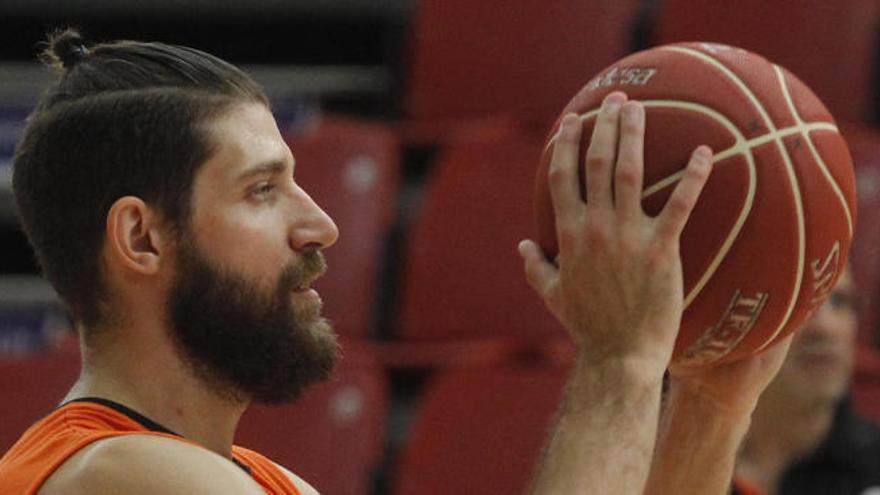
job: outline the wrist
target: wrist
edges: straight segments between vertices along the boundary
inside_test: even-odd
[[[743,433],[748,430],[751,419],[751,415],[756,405],[756,401],[742,401],[740,397],[719,396],[720,392],[704,385],[697,380],[682,379],[673,377],[670,381],[669,387],[665,401],[668,409],[673,410],[678,414],[683,414],[688,417],[701,418],[701,421],[712,422],[728,428],[739,430]]]
[[[660,391],[663,382],[664,370],[650,364],[641,359],[631,356],[620,356],[599,358],[595,356],[578,352],[572,373],[573,380],[577,380],[608,384],[620,384],[625,390],[640,391],[638,390]]]

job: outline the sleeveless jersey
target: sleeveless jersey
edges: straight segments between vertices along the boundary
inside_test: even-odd
[[[0,460],[0,493],[11,494],[36,495],[43,483],[68,459],[81,449],[98,440],[125,435],[144,434],[164,437],[195,444],[122,405],[105,399],[90,398],[75,400],[60,407],[28,429],[23,435]],[[274,462],[257,453],[241,447],[233,446],[233,461],[244,470],[270,495],[301,495],[293,483]]]

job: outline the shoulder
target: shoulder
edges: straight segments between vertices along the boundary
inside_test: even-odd
[[[82,449],[64,463],[44,484],[39,495],[73,495],[101,493],[124,493],[132,495],[161,493],[166,494],[263,494],[262,490],[242,471],[230,461],[204,448],[167,437],[135,434],[116,437],[100,440]]]
[[[308,483],[304,480],[283,466],[276,463],[276,465],[293,483],[299,491],[301,495],[319,495],[319,492]]]

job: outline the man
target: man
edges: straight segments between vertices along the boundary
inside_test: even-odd
[[[335,243],[336,226],[294,181],[295,159],[281,137],[262,91],[237,68],[197,50],[154,43],[117,42],[86,48],[77,32],[67,31],[51,38],[47,56],[63,69],[62,78],[36,108],[15,158],[14,189],[22,220],[45,274],[70,309],[81,338],[84,370],[62,406],[28,430],[0,462],[0,492],[35,494],[288,494],[316,492],[306,482],[261,455],[231,444],[237,423],[250,401],[285,402],[330,372],[336,352],[335,336],[320,315],[320,298],[309,286],[324,270],[321,251]],[[581,355],[534,487],[537,493],[643,493],[648,482],[655,493],[723,493],[730,481],[733,456],[756,398],[780,365],[785,346],[751,360],[703,373],[676,372],[662,426],[658,431],[661,386],[683,309],[678,237],[708,175],[711,153],[705,146],[696,151],[663,214],[650,219],[640,209],[644,109],[615,92],[607,100],[587,155],[589,204],[580,199],[577,169],[581,123],[575,115],[565,117],[549,174],[561,243],[558,264],[548,262],[532,240],[521,244],[528,279],[573,336]]]
[[[305,386],[329,375],[337,349],[334,335],[320,315],[320,298],[309,286],[324,270],[321,250],[333,244],[338,234],[333,222],[294,181],[294,161],[277,128],[262,90],[237,68],[199,51],[158,44],[119,42],[86,49],[76,32],[68,31],[52,38],[47,56],[63,65],[64,73],[32,115],[14,161],[14,190],[23,224],[46,276],[70,309],[82,341],[83,372],[61,407],[30,431],[0,461],[0,493],[76,494],[81,493],[315,493],[304,481],[257,454],[231,446],[236,425],[249,400],[276,402],[294,399]]]
[[[798,332],[780,372],[765,391],[753,415],[752,424],[737,462],[738,492],[742,494],[784,495],[789,494],[807,495],[812,494],[864,495],[880,493],[880,428],[857,415],[852,409],[847,396],[854,366],[857,324],[856,297],[851,274],[847,272],[834,289],[829,299]]]

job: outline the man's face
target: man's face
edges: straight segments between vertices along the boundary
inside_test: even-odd
[[[217,152],[198,171],[194,180],[191,224],[178,243],[175,278],[169,291],[167,313],[179,350],[200,376],[220,391],[241,399],[276,402],[294,399],[305,386],[329,376],[337,351],[336,337],[320,313],[321,299],[309,285],[325,271],[321,250],[336,242],[337,230],[332,221],[293,180],[294,160],[269,111],[260,104],[239,105],[211,123],[209,128],[219,147]]]
[[[857,326],[856,296],[851,274],[848,269],[841,278],[827,300],[794,336],[790,351],[782,368],[766,393],[775,394],[781,398],[789,398],[803,404],[826,405],[835,404],[847,394],[854,364]]]

